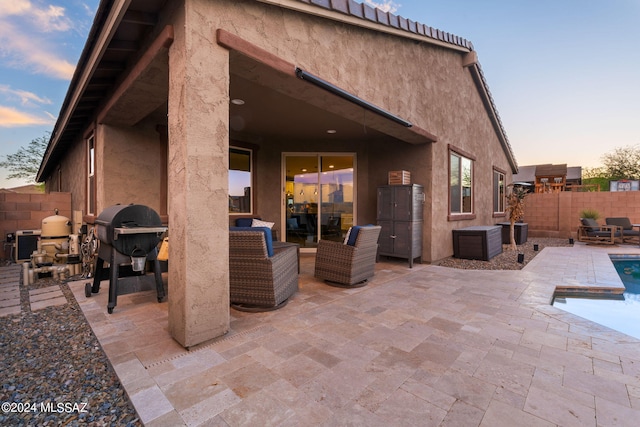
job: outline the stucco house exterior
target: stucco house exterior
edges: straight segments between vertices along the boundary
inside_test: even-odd
[[[465,39],[350,0],[102,0],[37,176],[49,191],[72,192],[72,207],[90,226],[103,209],[117,203],[146,205],[156,210],[169,227],[169,326],[173,337],[186,348],[227,333],[229,325],[228,228],[237,216],[255,216],[274,223],[281,240],[297,238],[287,227],[312,229],[300,243],[310,250],[332,225],[338,240],[350,224],[376,223],[376,187],[387,184],[389,171],[409,170],[412,182],[425,187],[422,262],[433,262],[453,254],[451,229],[499,222],[504,215],[504,190],[518,167],[471,43]]]

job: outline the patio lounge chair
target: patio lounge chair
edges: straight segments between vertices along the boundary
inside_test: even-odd
[[[381,228],[380,226],[355,226],[350,229],[345,243],[326,240],[320,240],[318,243],[315,262],[315,277],[324,280],[329,284],[344,287],[353,287],[364,286],[369,278],[373,278],[378,246],[378,240]]]
[[[640,238],[640,231],[634,229],[633,225],[628,217],[610,217],[605,219],[606,224],[612,226],[618,227],[618,231],[622,232],[622,238],[624,242],[631,241],[637,242]]]
[[[287,246],[275,249],[271,237],[271,230],[266,227],[231,227],[229,233],[230,301],[233,308],[244,311],[268,311],[283,307],[298,288],[298,258],[296,246]]]
[[[604,225],[599,225],[596,220],[589,218],[581,218],[581,224],[578,228],[578,241],[590,243],[615,244],[617,238],[620,242],[623,236],[616,226]]]

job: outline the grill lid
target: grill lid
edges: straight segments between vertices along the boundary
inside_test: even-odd
[[[95,221],[98,238],[103,243],[111,245],[119,252],[130,256],[138,252],[150,253],[160,241],[160,236],[167,228],[163,227],[159,215],[152,209],[144,205],[114,205],[104,209]]]

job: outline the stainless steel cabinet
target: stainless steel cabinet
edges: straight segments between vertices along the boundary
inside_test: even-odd
[[[379,255],[408,259],[412,268],[414,259],[422,257],[422,250],[423,206],[425,201],[423,186],[412,183],[412,185],[389,185],[377,187],[377,223],[382,227],[379,242]]]

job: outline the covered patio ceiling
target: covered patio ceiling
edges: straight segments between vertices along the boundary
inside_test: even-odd
[[[361,106],[340,97],[308,82],[295,77],[293,67],[290,74],[285,74],[235,51],[230,51],[230,116],[229,121],[231,138],[254,141],[258,142],[266,137],[303,141],[344,141],[385,140],[391,143],[402,141],[414,144],[431,142],[429,138]],[[237,105],[235,100],[241,100],[242,105]]]
[[[291,74],[286,74],[232,50],[230,56],[229,119],[230,139],[258,143],[266,139],[273,139],[301,141],[343,141],[384,140],[391,144],[404,141],[413,144],[427,143],[433,140],[402,125],[307,82],[295,77],[293,68]],[[137,105],[148,107],[152,101],[158,107],[144,118],[154,120],[159,124],[167,124],[167,104],[166,99],[169,70],[167,56],[163,55],[161,59],[156,58],[150,65],[152,72],[140,72],[139,78],[135,81],[114,105],[114,111],[105,112],[102,122],[119,125],[132,125],[132,114],[122,114],[123,110],[132,112],[132,106]],[[164,94],[162,101],[157,94]]]

